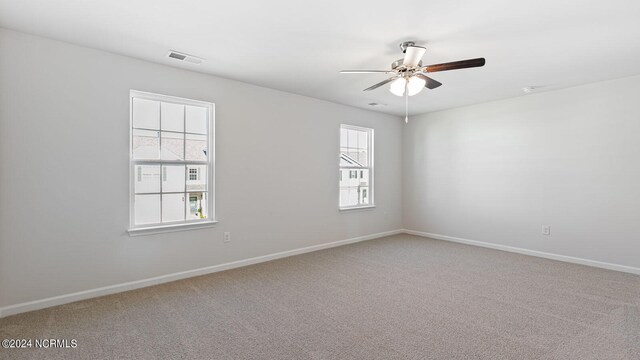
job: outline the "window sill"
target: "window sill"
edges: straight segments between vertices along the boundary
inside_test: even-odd
[[[218,222],[214,220],[205,221],[192,223],[187,223],[168,225],[151,226],[147,227],[135,228],[128,230],[129,236],[133,236],[150,235],[162,233],[182,231],[192,230],[211,227],[218,223]]]
[[[361,210],[365,210],[372,209],[376,207],[375,205],[364,205],[366,206],[349,207],[343,208],[339,208],[339,211],[346,211]]]

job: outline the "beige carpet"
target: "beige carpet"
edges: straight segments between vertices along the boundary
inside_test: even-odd
[[[55,338],[78,339],[78,349],[0,350],[1,359],[46,358],[69,359],[478,359],[640,359],[640,276],[405,235],[400,235],[307,254],[233,270],[0,319],[0,338]]]

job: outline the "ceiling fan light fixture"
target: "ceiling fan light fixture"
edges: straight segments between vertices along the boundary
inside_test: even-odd
[[[407,80],[404,78],[399,78],[390,83],[390,87],[389,89],[391,93],[397,96],[404,96],[406,84],[407,84]]]
[[[414,76],[412,76],[409,80],[407,86],[407,91],[409,96],[412,96],[417,94],[425,88],[426,82],[424,79]]]

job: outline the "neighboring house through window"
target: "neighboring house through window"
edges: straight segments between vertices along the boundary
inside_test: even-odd
[[[198,180],[198,169],[196,168],[189,168],[189,180],[193,181]]]
[[[339,205],[340,209],[346,209],[373,206],[373,129],[359,127],[347,125],[341,125],[340,132],[340,148]]]
[[[131,91],[131,149],[131,215],[130,226],[133,230],[141,228],[169,225],[197,223],[213,219],[213,164],[209,149],[213,149],[213,117],[214,105],[210,103],[135,91]]]

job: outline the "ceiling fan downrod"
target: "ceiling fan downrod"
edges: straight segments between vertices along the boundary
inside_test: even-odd
[[[402,53],[406,53],[407,48],[410,47],[415,46],[415,42],[413,41],[406,41],[399,44],[399,45],[401,49]]]

